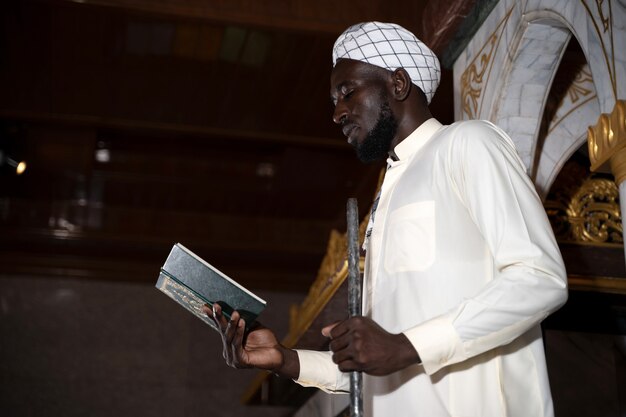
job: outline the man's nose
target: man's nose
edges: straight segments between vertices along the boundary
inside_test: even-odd
[[[348,113],[347,110],[346,106],[341,104],[342,103],[337,103],[334,110],[333,115],[333,119],[334,123],[338,124],[342,124],[346,118]]]

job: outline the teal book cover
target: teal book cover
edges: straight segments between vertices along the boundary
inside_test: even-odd
[[[266,302],[255,294],[245,288],[179,243],[173,246],[161,270],[156,285],[158,289],[206,323],[217,330],[215,324],[202,310],[204,304],[211,306],[217,301],[221,305],[225,316],[229,318],[233,311],[237,310],[245,320],[248,327],[256,320],[266,306]]]

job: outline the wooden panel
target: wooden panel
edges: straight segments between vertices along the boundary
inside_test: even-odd
[[[233,22],[243,25],[277,28],[283,30],[324,32],[338,34],[351,24],[369,20],[392,21],[411,27],[416,31],[425,1],[389,0],[372,0],[365,2],[357,0],[349,0],[338,3],[332,0],[318,0],[313,2],[308,0],[225,0],[218,1],[201,0],[81,0],[82,5],[101,6],[196,19],[203,19],[224,22]],[[62,0],[70,2],[74,0]]]

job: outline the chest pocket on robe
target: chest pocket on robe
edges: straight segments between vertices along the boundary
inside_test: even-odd
[[[387,239],[385,243],[384,266],[386,271],[390,273],[412,271],[421,271],[430,267],[435,259],[435,201],[423,201],[404,206],[391,212],[388,221]]]

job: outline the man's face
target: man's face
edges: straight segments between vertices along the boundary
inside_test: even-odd
[[[331,74],[331,98],[335,106],[333,120],[342,127],[342,131],[356,151],[358,158],[365,163],[381,160],[386,158],[397,131],[397,122],[390,107],[387,97],[386,83],[384,75],[386,70],[362,62],[346,59],[340,59]]]

